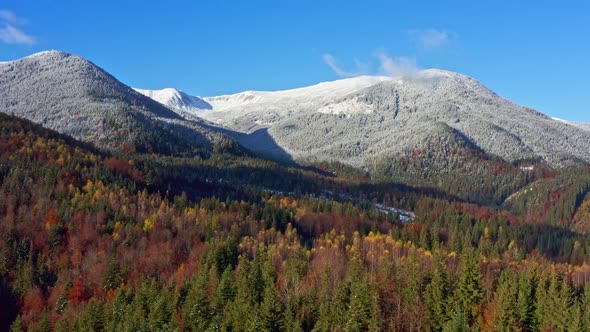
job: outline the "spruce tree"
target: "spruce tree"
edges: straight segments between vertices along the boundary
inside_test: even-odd
[[[473,320],[477,315],[478,306],[484,295],[481,284],[482,275],[478,255],[471,249],[467,249],[461,257],[460,271],[459,280],[455,294],[455,300],[454,302],[457,309],[464,313],[469,321]]]
[[[434,255],[433,259],[435,267],[429,284],[425,288],[423,296],[424,296],[424,302],[430,314],[430,326],[433,331],[441,331],[448,317],[447,313],[449,290],[449,284],[444,263],[438,255]]]
[[[183,310],[184,316],[184,325],[187,330],[194,331],[205,331],[208,327],[211,321],[212,313],[211,314],[210,304],[206,292],[206,288],[208,280],[208,274],[205,268],[201,266],[201,270],[197,278],[193,283],[187,295]]]
[[[278,293],[274,285],[270,285],[265,288],[264,294],[263,301],[260,307],[260,316],[262,323],[261,324],[265,331],[276,332],[281,331],[283,326],[283,318],[284,308]]]

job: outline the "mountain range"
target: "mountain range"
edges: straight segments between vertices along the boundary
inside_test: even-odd
[[[85,59],[68,53],[56,51],[45,51],[15,61],[0,63],[0,110],[5,113],[28,119],[49,128],[104,147],[131,146],[139,151],[153,151],[166,154],[189,154],[202,153],[212,149],[216,144],[227,145],[231,140],[199,118],[185,119],[169,108],[133,90],[96,65]]]
[[[434,69],[420,71],[403,77],[363,76],[321,83],[312,86],[282,91],[249,91],[228,95],[209,97],[192,96],[177,89],[149,90],[131,88],[88,60],[65,52],[45,51],[11,62],[0,63],[0,106],[2,112],[28,119],[52,129],[107,148],[129,147],[140,152],[155,152],[164,154],[203,155],[217,150],[241,154],[248,153],[243,147],[263,157],[302,164],[335,163],[360,170],[377,181],[411,183],[447,189],[454,186],[480,186],[481,176],[502,169],[514,169],[514,176],[489,185],[489,192],[507,191],[491,200],[499,202],[519,187],[513,178],[523,178],[536,165],[560,168],[589,165],[590,161],[590,125],[554,119],[531,108],[520,106],[499,96],[474,79],[457,73]],[[510,183],[511,189],[499,190]],[[467,179],[459,185],[456,179]]]
[[[336,160],[354,166],[368,169],[385,159],[395,158],[425,146],[432,140],[450,140],[463,139],[472,147],[511,162],[522,160],[541,160],[556,168],[584,164],[590,161],[588,125],[556,120],[533,109],[517,105],[499,96],[472,78],[456,73],[434,69],[419,72],[413,75],[394,80],[386,77],[359,77],[324,83],[293,90],[270,92],[251,91],[225,96],[201,98],[180,94],[170,98],[162,92],[137,90],[174,109],[184,111],[191,105],[190,111],[212,122],[237,132],[256,136],[260,130],[268,133],[267,137],[278,144],[288,157],[303,161]],[[237,140],[253,150],[265,154],[267,143],[258,141],[251,142],[248,135],[236,135]],[[197,104],[188,98],[185,102],[178,102],[176,96],[182,95],[200,100]]]

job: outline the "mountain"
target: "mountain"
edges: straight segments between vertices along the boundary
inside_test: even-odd
[[[289,160],[300,155],[290,151],[287,145],[275,142],[275,137],[268,134],[267,130],[274,124],[295,115],[294,111],[314,109],[318,109],[322,112],[346,114],[359,111],[348,105],[338,105],[336,109],[330,108],[336,100],[356,91],[391,79],[387,77],[362,76],[354,78],[340,80],[333,82],[326,82],[303,88],[281,91],[248,91],[235,94],[201,98],[186,95],[181,95],[180,103],[172,98],[163,97],[168,89],[160,90],[136,90],[158,101],[182,114],[187,109],[177,105],[185,105],[190,104],[190,98],[197,98],[205,103],[198,107],[198,109],[192,108],[191,112],[214,123],[236,131],[230,134],[246,147],[267,157],[278,159]]]
[[[0,63],[0,111],[31,120],[44,126],[105,147],[124,146],[141,151],[153,151],[167,154],[174,153],[189,154],[209,152],[216,144],[228,144],[229,139],[202,120],[197,118],[182,117],[161,104],[137,92],[120,82],[107,72],[85,59],[68,53],[56,51],[45,51],[15,61]]]
[[[506,197],[536,179],[535,168],[547,165],[554,168],[587,165],[590,161],[590,133],[587,126],[556,120],[530,108],[520,106],[500,97],[472,78],[460,74],[439,70],[426,70],[398,79],[376,76],[364,76],[321,83],[312,86],[282,91],[248,91],[236,94],[202,98],[191,96],[177,89],[151,90],[132,89],[89,61],[64,52],[48,51],[0,65],[0,106],[3,112],[29,119],[44,126],[105,147],[120,147],[143,152],[153,151],[165,154],[204,155],[220,150],[244,154],[243,146],[265,157],[317,165],[328,162],[330,172],[352,166],[378,182],[411,184],[438,188],[463,199],[488,204],[501,204]]]
[[[201,108],[198,116],[231,130],[229,134],[246,147],[264,156],[307,163],[338,162],[366,171],[376,181],[410,183],[437,187],[463,198],[489,204],[499,204],[512,192],[527,184],[534,176],[535,165],[546,165],[556,168],[586,165],[590,162],[590,132],[584,126],[555,120],[533,109],[520,106],[499,96],[473,78],[453,72],[431,69],[398,79],[365,76],[334,81],[297,89],[271,92],[251,91],[230,95],[202,98],[211,108]]]
[[[138,92],[170,108],[189,113],[197,114],[202,110],[207,110],[212,108],[211,105],[199,97],[191,96],[179,90],[172,88],[166,88],[161,90],[151,90],[133,89]]]
[[[565,120],[558,118],[552,118],[555,120],[566,124],[580,128],[586,130],[590,130],[590,123],[581,123]]]
[[[309,87],[285,91],[269,92],[250,91],[232,95],[203,98],[207,106],[199,108],[203,118],[243,133],[258,136],[257,131],[268,133],[266,139],[274,141],[291,157],[301,160],[337,160],[354,166],[367,168],[387,156],[402,156],[408,151],[425,146],[428,141],[450,135],[460,137],[473,147],[511,162],[521,160],[540,159],[555,167],[583,164],[590,161],[588,125],[580,125],[553,119],[533,109],[517,105],[499,96],[472,78],[459,74],[441,70],[425,70],[399,80],[366,76],[322,83]],[[265,142],[248,142],[248,135],[242,135],[239,139],[252,149],[264,152]]]
[[[323,83],[308,87],[284,91],[268,92],[250,91],[231,95],[203,98],[206,107],[200,107],[200,117],[244,134],[235,137],[249,148],[268,154],[267,141],[275,142],[291,158],[308,161],[335,160],[351,165],[368,169],[385,159],[401,157],[410,151],[424,147],[430,141],[447,137],[451,142],[460,139],[471,147],[509,162],[537,159],[556,167],[578,165],[590,162],[588,126],[555,120],[533,109],[517,105],[501,97],[474,79],[460,74],[435,69],[420,71],[414,75],[395,80],[384,77],[365,76]]]

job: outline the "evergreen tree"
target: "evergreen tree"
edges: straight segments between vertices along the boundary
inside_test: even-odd
[[[220,315],[223,311],[228,302],[232,302],[236,295],[236,291],[234,283],[233,273],[230,267],[227,267],[223,273],[220,281],[215,293],[213,304],[216,310]]]
[[[514,311],[516,318],[520,325],[524,330],[531,331],[533,330],[534,302],[534,285],[535,281],[534,276],[530,276],[529,273],[521,273],[518,277],[518,282],[516,294],[515,307]]]
[[[208,327],[211,321],[212,315],[208,298],[206,291],[209,276],[205,268],[201,266],[201,270],[192,285],[188,293],[183,307],[184,317],[184,324],[185,328],[191,331],[205,331]]]
[[[446,322],[443,328],[443,332],[465,332],[470,331],[469,325],[469,321],[466,313],[461,310],[454,310],[458,308],[456,308],[450,311],[449,316],[450,320]]]
[[[10,332],[24,332],[25,330],[20,316],[17,316],[17,317],[10,326]]]
[[[568,321],[567,327],[567,331],[576,332],[580,332],[584,331],[583,318],[583,313],[581,305],[581,303],[577,301],[575,301],[570,310],[570,314],[569,315],[570,319]]]
[[[430,326],[433,331],[441,331],[445,323],[448,318],[447,314],[449,290],[449,284],[444,262],[437,254],[433,258],[433,262],[435,266],[430,282],[425,288],[424,293],[424,302],[430,314]]]
[[[537,292],[536,307],[537,305],[536,316],[537,325],[539,329],[567,330],[572,317],[572,307],[573,301],[571,289],[564,278],[561,276],[553,275],[548,282],[545,282],[545,286],[540,286]]]
[[[37,332],[49,332],[52,330],[50,321],[49,320],[49,312],[46,310],[44,310],[43,315],[42,313],[41,319],[36,329],[34,330]],[[93,325],[93,327],[90,331],[99,331],[101,330],[96,330]]]
[[[333,306],[331,305],[332,301],[331,287],[330,273],[330,269],[327,265],[323,273],[322,277],[321,288],[319,291],[319,296],[318,300],[319,304],[319,307],[317,311],[317,319],[314,326],[313,331],[316,332],[325,332],[329,331],[332,324],[332,320],[334,317],[332,313]]]
[[[468,249],[464,253],[461,258],[459,281],[455,293],[455,298],[454,302],[458,310],[464,313],[469,321],[473,320],[477,315],[478,307],[484,295],[481,284],[482,275],[478,256],[472,249]]]
[[[265,279],[263,273],[263,264],[261,256],[262,254],[257,251],[252,262],[252,265],[250,269],[249,279],[250,289],[252,295],[251,297],[254,303],[260,304],[263,299],[265,287]]]
[[[236,284],[236,295],[233,301],[229,302],[224,313],[223,326],[224,329],[232,331],[243,331],[252,330],[254,322],[258,319],[244,319],[244,317],[255,318],[257,313],[254,310],[255,304],[253,298],[253,294],[252,285],[250,277],[250,271],[247,259],[243,258],[239,262],[237,267]]]
[[[584,289],[582,305],[583,311],[582,323],[585,332],[590,332],[590,287],[586,286]]]
[[[260,307],[260,313],[261,325],[265,331],[269,331],[274,332],[282,331],[283,323],[283,318],[284,308],[278,293],[276,289],[273,285],[270,285],[265,288],[263,301]]]
[[[151,304],[150,312],[148,316],[148,323],[151,330],[164,331],[170,331],[174,329],[175,325],[173,318],[175,315],[175,302],[171,290],[162,289],[162,293],[157,297],[155,302]],[[209,307],[204,307],[203,310],[209,310]]]
[[[485,317],[486,321],[484,330],[489,331],[517,331],[518,329],[515,306],[515,281],[512,273],[508,271],[504,271],[501,276],[498,287],[495,293],[495,298],[488,306]]]

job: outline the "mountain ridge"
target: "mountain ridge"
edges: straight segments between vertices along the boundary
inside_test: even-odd
[[[251,91],[230,95],[202,98],[212,104],[212,109],[203,111],[198,115],[212,122],[244,134],[252,134],[262,129],[294,159],[335,159],[357,167],[368,168],[367,160],[385,151],[390,154],[403,154],[403,147],[416,147],[436,122],[442,122],[459,131],[480,148],[509,162],[531,159],[540,159],[555,167],[566,167],[590,162],[590,154],[584,148],[590,141],[587,125],[558,121],[536,110],[518,105],[500,96],[473,78],[460,74],[438,69],[427,69],[399,79],[366,76],[322,83],[297,89],[269,92]],[[323,132],[329,139],[319,136],[316,132]],[[353,150],[341,154],[338,149]],[[360,84],[344,84],[356,81],[364,82]],[[408,141],[408,136],[416,136],[415,140]],[[390,135],[401,136],[391,141]],[[221,99],[231,101],[216,104]],[[347,140],[345,133],[351,134],[351,138]],[[301,128],[315,127],[312,131]]]
[[[488,173],[510,173],[486,184],[484,202],[496,204],[506,198],[508,193],[527,183],[528,167],[543,164],[560,168],[589,165],[590,161],[590,131],[568,123],[557,121],[536,110],[518,105],[501,97],[471,77],[442,70],[430,69],[397,79],[365,76],[321,83],[307,87],[280,91],[251,91],[216,97],[194,97],[173,88],[158,93],[141,90],[144,94],[168,98],[157,101],[137,92],[87,60],[66,53],[51,51],[0,65],[0,99],[8,113],[27,118],[55,130],[104,146],[127,143],[146,153],[156,146],[156,152],[190,154],[224,150],[245,153],[244,147],[266,158],[309,165],[335,162],[356,168],[376,181],[415,184],[442,189],[455,188],[448,192],[455,194],[463,192],[461,185],[479,188],[482,176]],[[518,168],[520,163],[527,163],[527,168]],[[479,199],[464,195],[465,200]]]
[[[25,118],[49,128],[104,147],[111,148],[125,145],[144,152],[149,152],[190,154],[210,151],[217,142],[227,142],[225,136],[209,126],[201,119],[183,117],[165,106],[139,93],[119,81],[109,73],[84,58],[65,52],[51,50],[38,53],[13,61],[0,64],[0,106],[3,112]]]

